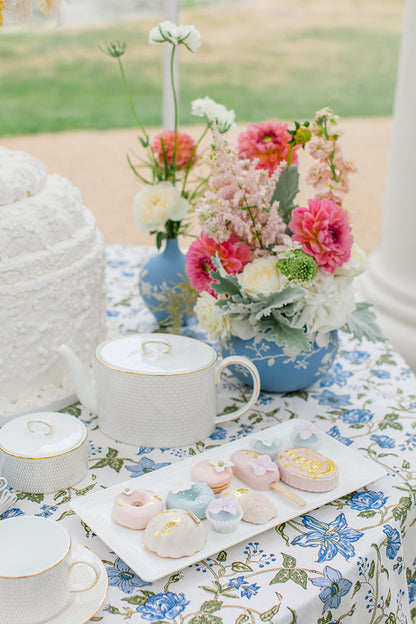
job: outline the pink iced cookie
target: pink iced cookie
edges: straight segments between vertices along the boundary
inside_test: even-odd
[[[280,470],[281,480],[290,485],[298,489],[313,492],[324,492],[329,491],[337,487],[339,479],[339,474],[336,464],[330,459],[324,455],[316,451],[306,448],[293,448],[283,452],[278,456],[277,461]]]
[[[133,529],[144,529],[152,518],[163,510],[162,499],[150,490],[144,489],[131,490],[127,488],[119,494],[118,494],[113,503],[112,514],[112,519],[117,523],[123,526]]]
[[[233,471],[231,467],[231,462],[227,462],[222,460],[205,460],[196,464],[192,469],[191,475],[192,479],[207,484],[213,491],[216,494],[228,487],[233,475]]]
[[[281,484],[279,483],[280,477],[278,466],[272,461],[268,455],[259,455],[255,452],[250,450],[238,450],[233,453],[231,457],[234,475],[244,483],[255,490],[265,491],[271,488],[277,491],[288,498],[293,502],[301,506],[307,505],[304,500]]]

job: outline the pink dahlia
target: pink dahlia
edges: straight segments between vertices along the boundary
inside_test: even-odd
[[[298,207],[293,210],[289,227],[293,234],[293,239],[301,244],[304,252],[314,257],[318,265],[332,274],[336,267],[341,266],[350,259],[353,239],[348,217],[344,210],[332,200],[320,199],[315,199],[308,202],[310,208]]]
[[[167,163],[173,166],[175,142],[175,133],[171,130],[165,130],[154,138],[152,142],[151,147],[159,164],[163,166],[165,165],[164,156],[162,146],[162,139],[165,152]],[[192,157],[193,162],[198,158],[194,151],[195,147],[195,143],[192,137],[185,133],[177,132],[176,151],[176,168],[187,166]]]
[[[234,275],[240,272],[248,261],[250,253],[250,248],[240,241],[239,237],[234,232],[226,242],[218,243],[203,233],[202,232],[200,238],[194,241],[191,245],[186,255],[186,270],[192,286],[199,292],[206,291],[212,295],[217,296],[210,286],[212,279],[208,273],[215,268],[212,261],[212,257],[218,255],[222,265],[227,272]]]
[[[240,157],[251,159],[258,158],[257,168],[267,170],[270,176],[273,173],[282,161],[287,161],[289,150],[288,142],[292,137],[287,131],[287,125],[270,120],[264,123],[252,124],[248,126],[247,130],[238,136],[238,149]],[[292,155],[292,163],[297,164],[297,157],[296,150],[300,147],[294,145]]]

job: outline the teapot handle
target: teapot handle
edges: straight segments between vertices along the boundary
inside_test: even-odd
[[[216,418],[215,423],[218,424],[236,419],[250,410],[256,402],[260,393],[260,376],[257,368],[250,359],[244,356],[229,356],[222,360],[219,364],[216,371],[216,384],[219,384],[220,375],[223,369],[233,364],[239,364],[248,369],[252,377],[253,383],[253,391],[247,403],[235,411],[225,415]]]

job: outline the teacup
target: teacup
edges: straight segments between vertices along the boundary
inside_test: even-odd
[[[64,527],[57,522],[36,516],[20,516],[0,521],[0,624],[40,624],[59,614],[70,602],[74,593],[92,589],[100,576],[100,569],[95,558],[87,552],[73,557],[70,536]],[[88,580],[80,581],[74,578],[73,567],[78,564],[87,565],[92,569],[92,575]]]

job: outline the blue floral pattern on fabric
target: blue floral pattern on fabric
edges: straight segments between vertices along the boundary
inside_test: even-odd
[[[208,438],[182,448],[154,448],[124,444],[111,440],[102,433],[96,416],[77,403],[64,410],[86,423],[90,451],[88,475],[79,483],[51,494],[17,492],[18,501],[0,516],[1,521],[23,515],[40,515],[64,524],[75,542],[91,549],[104,563],[109,579],[108,594],[92,619],[103,624],[157,624],[277,624],[293,622],[300,624],[416,624],[416,563],[414,549],[416,538],[416,379],[403,360],[389,344],[360,342],[339,331],[340,347],[336,359],[325,377],[309,388],[285,395],[262,392],[250,412],[236,420],[220,424]],[[385,469],[386,476],[364,486],[351,485],[349,493],[341,497],[328,495],[329,503],[284,522],[281,513],[284,499],[276,492],[263,492],[277,504],[276,526],[226,549],[218,548],[218,552],[186,568],[184,560],[177,560],[177,571],[151,583],[142,579],[71,510],[71,502],[100,492],[128,481],[134,488],[143,486],[163,492],[167,484],[158,485],[158,471],[185,458],[203,459],[205,450],[239,440],[243,446],[245,436],[250,432],[265,436],[269,427],[295,419],[304,419],[341,444],[339,454],[357,452]],[[138,278],[141,267],[155,250],[151,248],[107,246],[107,270],[109,322],[119,335],[133,332],[150,333],[159,330],[154,318],[143,305],[138,290]],[[249,388],[225,371],[221,383],[228,409],[236,409],[247,400]],[[117,527],[131,536],[133,561],[146,554],[142,532]],[[185,335],[204,341],[207,337],[194,321],[179,331]],[[341,479],[345,476],[354,480],[354,465],[346,475],[341,461]],[[304,494],[312,504],[319,494]],[[146,553],[163,567],[164,561]],[[110,507],[102,513],[111,513]]]
[[[139,577],[119,558],[117,558],[113,566],[107,567],[107,573],[109,581],[109,585],[119,587],[125,594],[130,594],[137,588],[144,587],[151,584],[144,581]]]
[[[178,594],[171,592],[166,592],[153,595],[149,598],[145,604],[137,607],[137,610],[144,619],[151,621],[164,620],[164,619],[173,620],[182,612],[189,603],[186,599],[183,593]]]
[[[303,547],[319,548],[318,558],[318,562],[332,560],[338,553],[348,559],[354,555],[355,551],[352,543],[360,539],[363,535],[363,533],[347,526],[345,515],[341,512],[333,522],[327,523],[321,521],[309,515],[303,516],[303,525],[312,531],[293,539],[292,544],[299,545]]]
[[[339,571],[329,566],[324,566],[324,578],[316,578],[310,579],[311,583],[321,588],[319,596],[323,603],[323,613],[329,609],[336,609],[340,606],[341,598],[349,592],[352,584],[348,579],[344,579]]]

